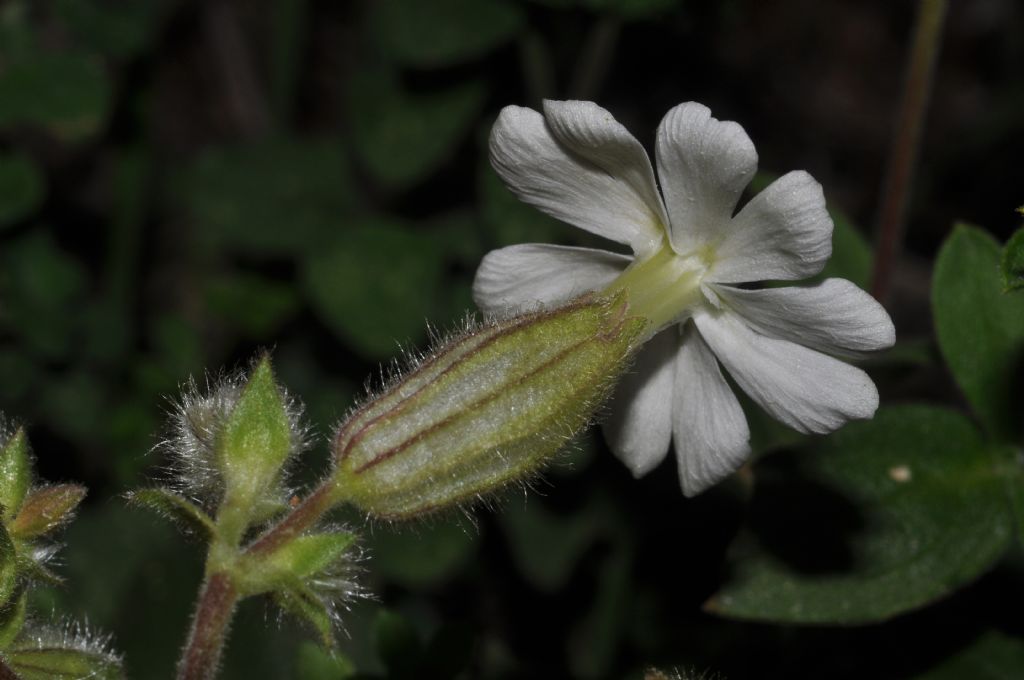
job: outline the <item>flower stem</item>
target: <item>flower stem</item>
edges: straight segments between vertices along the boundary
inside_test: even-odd
[[[316,522],[328,511],[337,504],[333,495],[335,490],[333,480],[329,479],[311,493],[281,521],[265,533],[245,551],[250,554],[268,553],[297,536]]]
[[[580,59],[576,66],[569,86],[568,93],[570,99],[588,100],[593,99],[599,92],[613,60],[617,45],[621,27],[621,20],[611,16],[602,16],[596,20],[586,38]]]
[[[0,659],[0,680],[19,680],[17,674],[8,666],[4,660]]]
[[[878,238],[872,282],[872,294],[883,302],[889,294],[892,276],[903,235],[909,195],[919,150],[925,115],[933,84],[936,64],[940,50],[943,27],[948,6],[948,0],[919,0],[912,45],[908,59],[904,91],[896,123],[895,137],[890,151],[878,219]]]
[[[189,638],[178,668],[177,680],[212,680],[216,675],[229,628],[238,600],[238,594],[228,575],[222,572],[209,575],[203,587],[196,609]]]

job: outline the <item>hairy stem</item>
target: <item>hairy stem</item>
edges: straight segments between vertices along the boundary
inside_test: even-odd
[[[10,668],[4,660],[0,657],[0,680],[19,680],[18,675],[12,670]]]
[[[280,522],[269,530],[253,543],[246,551],[251,554],[268,553],[297,536],[310,527],[335,505],[333,482],[329,480],[311,493]]]
[[[896,123],[895,135],[890,152],[880,204],[878,222],[878,237],[872,283],[872,294],[883,303],[891,288],[891,280],[903,235],[908,200],[919,150],[925,114],[931,93],[947,8],[948,0],[920,0],[916,18],[912,46],[908,59],[904,92]]]
[[[238,594],[228,575],[222,572],[209,574],[203,587],[196,608],[188,641],[178,667],[178,680],[211,680],[216,676],[228,631],[238,600]]]

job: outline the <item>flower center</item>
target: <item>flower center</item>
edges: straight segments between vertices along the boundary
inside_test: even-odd
[[[649,333],[651,336],[686,315],[704,300],[701,288],[702,280],[716,257],[713,248],[708,247],[682,255],[676,253],[667,241],[660,250],[646,259],[635,261],[603,291],[606,295],[625,290],[630,307],[630,313],[647,318],[650,322]]]

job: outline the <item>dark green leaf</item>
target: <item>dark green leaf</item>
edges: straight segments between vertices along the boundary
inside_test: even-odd
[[[64,357],[75,344],[75,323],[80,311],[79,305],[85,285],[85,274],[79,263],[63,252],[45,231],[36,230],[17,241],[6,245],[0,256],[3,265],[0,269],[0,299],[4,300],[3,319],[8,327],[23,338],[25,346],[35,355],[49,359]]]
[[[378,614],[374,624],[376,647],[381,660],[393,676],[404,677],[415,677],[414,673],[420,663],[423,647],[416,630],[406,618],[396,613],[383,609]]]
[[[601,519],[596,512],[590,511],[575,512],[568,515],[557,515],[546,510],[539,500],[531,498],[522,504],[510,504],[497,516],[506,535],[517,569],[533,584],[543,591],[554,592],[564,587],[578,561],[586,550],[601,533]]]
[[[60,484],[40,488],[33,491],[25,498],[17,516],[10,525],[11,535],[19,539],[29,539],[48,534],[72,518],[75,510],[87,493],[85,487],[72,484]]]
[[[370,5],[372,30],[381,46],[398,60],[411,65],[426,68],[446,66],[475,58],[513,38],[522,25],[524,17],[521,9],[511,2],[504,0],[436,0],[426,3],[416,0],[379,0]]]
[[[296,662],[296,677],[305,680],[344,680],[355,675],[355,668],[350,661],[336,650],[326,651],[319,646],[305,641],[299,647]]]
[[[184,198],[192,217],[199,224],[198,236],[210,246],[256,255],[292,255],[316,251],[344,224],[346,215],[357,201],[341,145],[336,139],[271,139],[243,146],[209,149],[180,176],[173,198]]]
[[[939,252],[933,283],[933,309],[940,348],[957,382],[981,421],[994,435],[1009,438],[1020,431],[1021,422],[1019,407],[1024,367],[1024,296],[1003,293],[999,270],[1000,247],[992,237],[978,227],[957,225]]]
[[[272,335],[278,328],[298,311],[299,299],[294,287],[274,282],[258,276],[241,274],[223,276],[212,280],[208,283],[206,293],[207,303],[214,316],[219,319],[225,319],[249,337],[259,339]]]
[[[1013,519],[992,451],[967,419],[953,411],[924,406],[906,406],[880,411],[872,422],[856,423],[794,454],[776,454],[759,462],[754,471],[757,482],[749,526],[730,551],[729,581],[706,605],[710,611],[733,618],[808,624],[836,623],[851,624],[884,620],[940,598],[977,577],[1001,557],[1012,539]]]
[[[82,46],[119,58],[130,58],[140,52],[149,44],[153,31],[168,4],[163,0],[147,0],[143,2],[82,2],[78,0],[55,0],[54,9]]]
[[[0,511],[5,524],[17,515],[31,483],[32,467],[27,437],[23,428],[19,428],[4,442],[0,443]],[[0,431],[0,437],[7,433]]]
[[[1024,640],[993,631],[982,635],[967,647],[956,652],[949,658],[925,673],[915,676],[913,680],[1016,680],[1024,676]]]
[[[398,190],[407,188],[424,179],[452,155],[457,144],[470,129],[484,102],[485,88],[481,81],[469,81],[445,90],[421,94],[404,93],[393,74],[382,70],[362,69],[355,74],[352,80],[349,98],[353,145],[360,158],[374,178],[386,187]]]
[[[442,272],[441,252],[436,242],[399,223],[380,221],[372,221],[351,226],[338,234],[334,245],[307,260],[304,275],[305,287],[314,308],[328,325],[367,358],[380,359],[395,355],[398,342],[422,339],[427,319],[431,317]]]
[[[96,133],[105,122],[112,95],[112,86],[102,65],[85,53],[43,53],[7,63],[0,72],[0,126],[16,123],[29,123],[41,126],[62,139],[76,141]]]
[[[1004,292],[1016,291],[1024,288],[1024,227],[1013,234],[1003,250],[1000,265]]]
[[[204,511],[185,498],[165,489],[159,488],[136,490],[127,495],[127,499],[130,504],[148,509],[162,516],[170,519],[205,541],[211,540],[216,531],[213,521]]]
[[[45,178],[31,158],[21,154],[0,153],[0,229],[31,215],[41,204],[45,196]]]
[[[435,524],[419,526],[414,530],[400,531],[380,531],[367,538],[370,553],[373,557],[370,571],[407,588],[420,589],[439,584],[449,579],[471,559],[477,547],[476,538],[470,530],[456,522],[439,521]]]

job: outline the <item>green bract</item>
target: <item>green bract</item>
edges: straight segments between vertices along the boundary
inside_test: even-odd
[[[629,316],[622,296],[614,298],[583,298],[562,307],[494,322],[469,331],[442,346],[401,379],[357,409],[341,427],[334,440],[336,495],[373,515],[386,518],[406,518],[473,499],[504,484],[530,475],[586,423],[621,374],[646,322]]]

